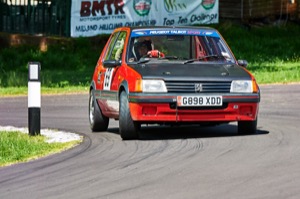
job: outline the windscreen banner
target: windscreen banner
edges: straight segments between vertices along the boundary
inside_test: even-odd
[[[219,0],[72,0],[71,15],[71,37],[81,37],[79,36],[87,37],[105,33],[108,34],[112,32],[115,28],[123,26],[182,26],[198,24],[209,24],[218,23],[219,17]]]

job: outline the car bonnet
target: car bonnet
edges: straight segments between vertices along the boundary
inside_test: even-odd
[[[219,79],[221,78],[226,79],[251,79],[250,75],[241,67],[237,65],[233,64],[205,63],[194,63],[190,64],[174,63],[171,62],[167,63],[153,63],[149,62],[151,63],[136,64],[130,66],[139,73],[144,78],[172,78],[185,79],[190,78],[201,79],[215,79],[213,78]]]

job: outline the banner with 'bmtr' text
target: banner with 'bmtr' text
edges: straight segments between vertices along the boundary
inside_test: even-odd
[[[82,36],[86,37],[106,33],[111,33],[115,28],[123,26],[181,26],[197,24],[205,24],[218,23],[219,15],[219,0],[72,0],[71,17],[71,37],[78,37]]]

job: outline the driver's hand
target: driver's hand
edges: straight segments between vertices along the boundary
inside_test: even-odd
[[[152,51],[148,51],[147,56],[151,58],[160,58],[165,57],[164,53],[161,52],[157,50],[150,50]]]

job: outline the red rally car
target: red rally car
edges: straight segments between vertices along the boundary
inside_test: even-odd
[[[246,70],[247,62],[243,60],[237,60],[223,38],[216,29],[204,27],[123,27],[115,29],[111,35],[99,58],[95,68],[90,88],[89,107],[89,120],[92,131],[107,131],[110,117],[119,121],[119,131],[122,139],[137,139],[142,124],[219,124],[237,121],[238,125],[237,131],[241,134],[252,134],[256,132],[260,97],[260,90],[253,75]]]

